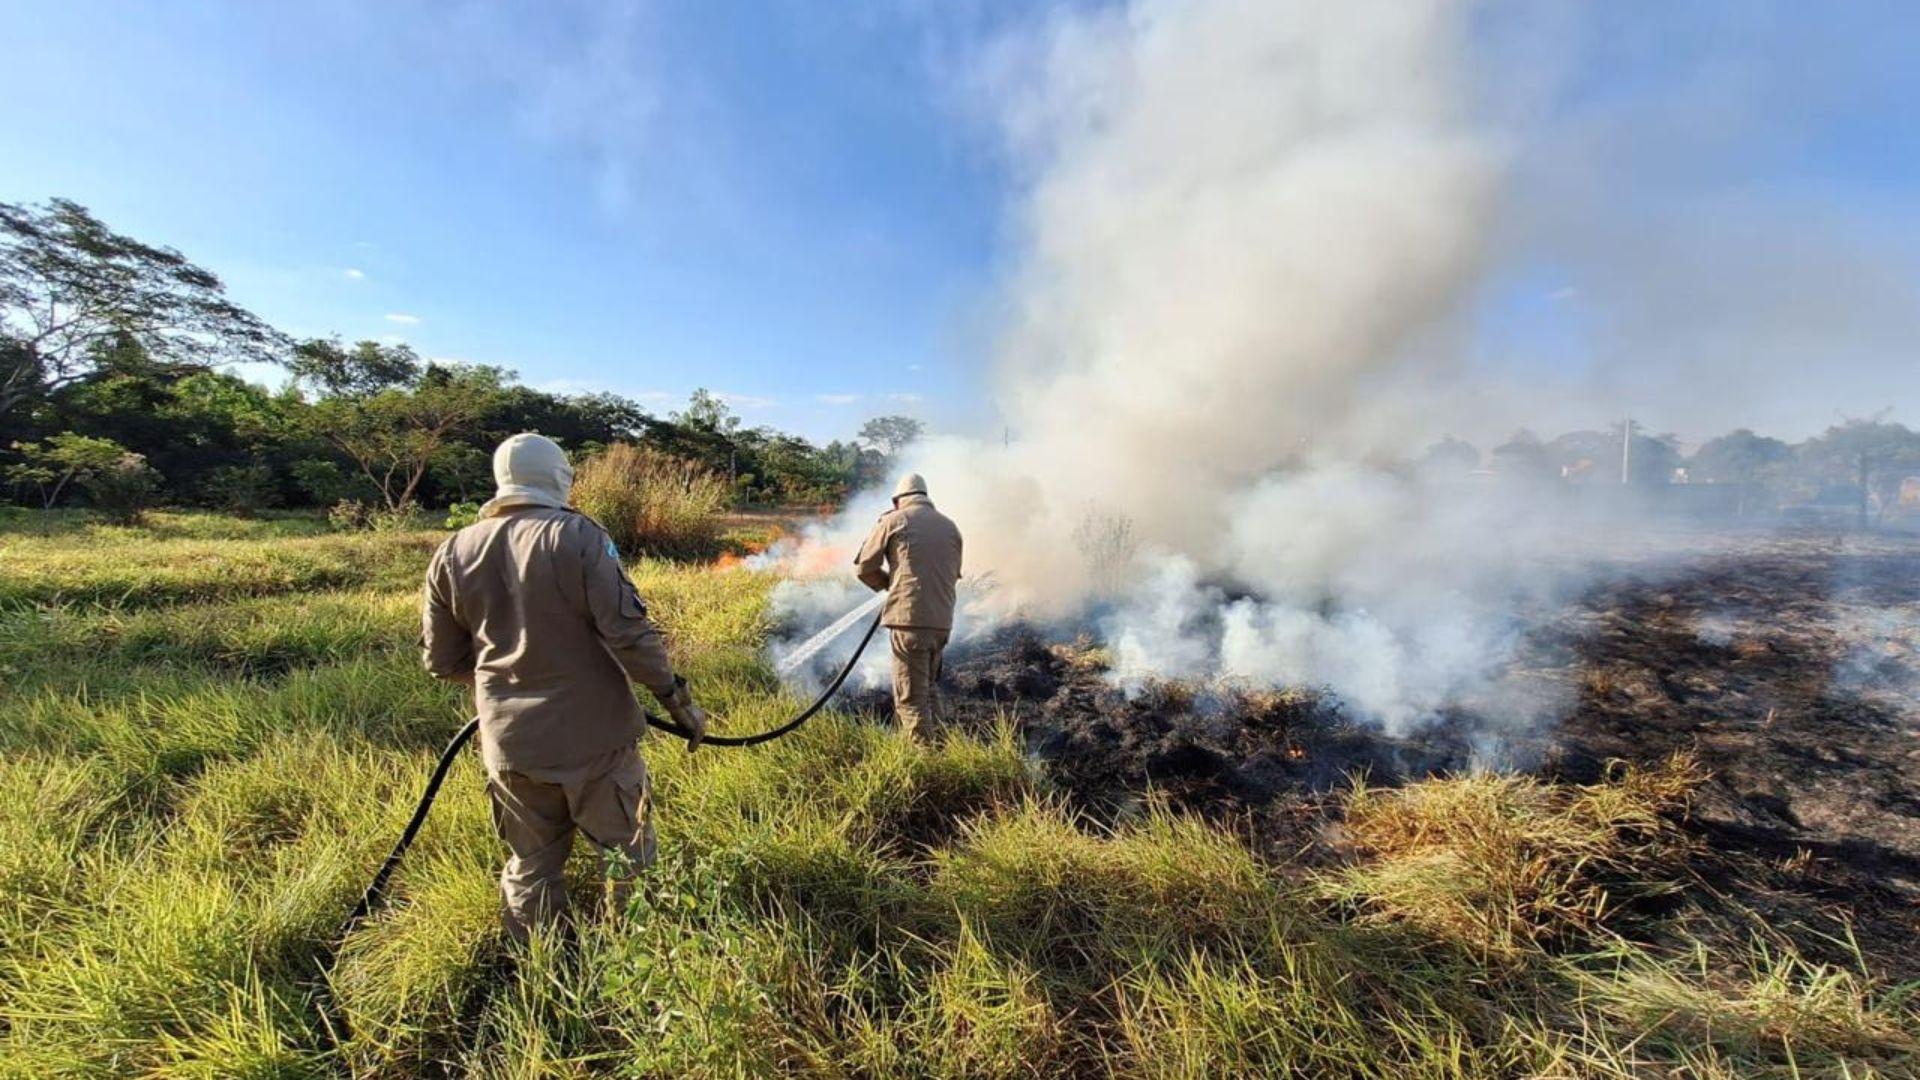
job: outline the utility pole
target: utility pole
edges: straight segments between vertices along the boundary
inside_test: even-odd
[[[1863,451],[1858,455],[1857,474],[1859,494],[1857,513],[1857,525],[1860,531],[1866,531],[1869,526],[1869,482],[1871,478],[1871,463],[1869,455]]]
[[[1631,473],[1631,438],[1633,422],[1629,413],[1623,423],[1623,429],[1621,455],[1621,483],[1623,487],[1630,485]]]

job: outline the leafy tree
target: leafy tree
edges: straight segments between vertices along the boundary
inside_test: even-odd
[[[926,426],[920,421],[910,417],[895,415],[870,418],[861,428],[858,438],[881,449],[890,457],[894,455],[923,436]]]
[[[1688,461],[1689,475],[1698,480],[1720,483],[1754,483],[1768,470],[1792,462],[1793,449],[1781,440],[1760,436],[1750,429],[1741,428],[1703,443]]]
[[[37,404],[29,416],[40,431],[69,431],[114,441],[143,456],[167,478],[169,499],[225,502],[213,496],[208,485],[214,473],[223,467],[260,465],[270,469],[275,487],[293,495],[286,469],[297,457],[331,453],[301,434],[300,418],[307,405],[296,396],[277,395],[227,373],[199,370],[182,373],[144,363],[134,343],[128,357]]]
[[[284,345],[284,336],[226,298],[221,280],[173,249],[146,244],[111,230],[76,202],[57,198],[40,207],[0,203],[0,416],[24,402],[87,378],[98,369],[104,348],[118,339],[132,340],[151,363],[173,368],[203,368],[221,360],[278,360]]]
[[[480,366],[463,367],[428,365],[414,386],[388,388],[369,395],[346,395],[324,398],[313,407],[310,420],[314,431],[341,451],[377,492],[388,511],[397,511],[416,499],[429,468],[460,445],[456,437],[476,426],[496,406],[505,376],[499,369]]]
[[[226,512],[248,517],[257,510],[272,505],[279,500],[272,468],[262,464],[221,466],[212,470],[202,485],[202,495],[209,504]]]
[[[1636,485],[1660,486],[1673,482],[1675,472],[1682,462],[1678,434],[1668,432],[1657,435],[1643,435],[1640,423],[1628,421],[1626,426],[1631,429],[1629,468],[1629,482]],[[1622,440],[1623,424],[1614,424],[1609,432],[1616,449]]]
[[[288,472],[308,505],[330,505],[348,497],[355,481],[345,474],[338,463],[330,459],[309,457],[293,461]]]
[[[1703,443],[1687,462],[1690,478],[1697,482],[1737,485],[1739,489],[1737,512],[1746,513],[1751,494],[1766,491],[1791,467],[1794,457],[1793,449],[1781,440],[1760,436],[1750,429],[1741,428]]]
[[[533,431],[544,434],[576,453],[586,455],[615,442],[637,441],[651,418],[638,404],[612,393],[560,396],[517,385],[504,387],[496,405],[486,422],[488,428],[503,432]]]
[[[1448,474],[1468,474],[1480,466],[1480,454],[1471,444],[1449,435],[1426,449],[1421,462],[1421,467],[1433,473]]]
[[[680,424],[710,432],[726,435],[730,435],[739,429],[741,421],[721,397],[703,388],[697,388],[690,396],[687,409],[672,414],[672,419]]]
[[[833,498],[841,498],[850,490],[881,484],[886,481],[888,462],[883,452],[851,441],[845,442],[836,440],[817,451],[823,470],[834,478],[837,488]]]
[[[43,509],[52,509],[69,485],[77,482],[83,487],[95,477],[127,468],[131,457],[144,467],[144,459],[111,440],[65,432],[52,436],[43,442],[12,444],[12,448],[23,460],[7,469],[7,481],[18,486],[35,486],[40,494]]]
[[[348,349],[336,338],[305,340],[294,346],[288,366],[298,382],[313,386],[323,394],[331,396],[364,396],[411,384],[421,376],[422,364],[415,351],[405,344],[388,346],[364,339]]]
[[[1532,431],[1521,429],[1490,452],[1494,471],[1508,476],[1537,479],[1551,477],[1555,471],[1555,464],[1546,447]]]
[[[1873,506],[1877,505],[1883,517],[1896,504],[1900,487],[1907,477],[1920,473],[1920,433],[1877,417],[1868,419],[1848,419],[1798,447],[1801,477],[1819,486],[1855,485],[1860,493],[1859,520],[1866,525]]]

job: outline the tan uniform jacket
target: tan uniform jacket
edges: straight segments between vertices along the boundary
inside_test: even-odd
[[[483,520],[456,533],[437,550],[428,566],[423,611],[423,661],[430,674],[447,680],[473,676],[483,755],[489,768],[518,770],[568,767],[633,741],[644,731],[644,718],[629,679],[661,695],[672,693],[673,675],[663,636],[651,622],[604,529],[573,510],[526,507]]]
[[[880,517],[855,559],[859,579],[875,591],[887,590],[889,594],[883,610],[883,625],[889,627],[951,630],[962,563],[962,539],[959,529],[923,495],[909,495]]]

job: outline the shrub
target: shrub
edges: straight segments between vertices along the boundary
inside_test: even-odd
[[[695,558],[711,555],[717,546],[719,516],[728,506],[728,486],[726,480],[697,463],[628,444],[615,444],[580,465],[573,489],[574,505],[600,522],[623,553]]]
[[[398,507],[390,509],[379,505],[343,498],[328,511],[328,522],[338,531],[366,531],[378,533],[402,532],[416,527],[421,510],[417,502],[407,501]]]
[[[301,491],[315,502],[322,504],[345,499],[353,485],[335,462],[323,459],[302,459],[292,463],[289,471]]]
[[[451,530],[457,530],[476,523],[479,519],[481,504],[472,502],[456,502],[449,507],[444,527]]]
[[[363,531],[369,529],[373,511],[372,507],[362,501],[342,498],[328,510],[328,521],[337,531]]]
[[[145,509],[151,506],[160,486],[160,474],[147,463],[144,455],[128,452],[110,465],[82,478],[80,482],[93,505],[113,521],[125,524],[138,524]]]
[[[222,466],[211,471],[202,486],[205,498],[216,508],[241,516],[249,516],[255,511],[272,505],[277,496],[272,469],[265,465],[247,465],[243,466]]]

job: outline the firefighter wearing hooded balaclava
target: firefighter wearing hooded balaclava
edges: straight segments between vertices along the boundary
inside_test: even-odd
[[[622,909],[635,871],[652,863],[655,845],[648,772],[635,744],[646,724],[631,683],[644,685],[697,746],[707,719],[672,669],[666,646],[602,526],[568,506],[573,470],[560,446],[537,434],[520,434],[503,441],[492,458],[497,494],[481,508],[480,520],[456,533],[435,552],[427,570],[423,617],[423,659],[433,676],[472,685],[479,721],[479,738],[495,824],[510,853],[499,881],[508,935],[523,940],[532,926],[553,921],[567,909],[563,871],[577,830],[599,847],[606,865],[608,911]]]
[[[937,684],[954,617],[957,582],[961,575],[962,536],[954,522],[937,510],[927,494],[927,484],[919,474],[908,474],[896,485],[892,508],[880,516],[855,559],[858,579],[874,590],[887,592],[881,620],[891,633],[895,714],[908,739],[925,742],[938,722]]]

